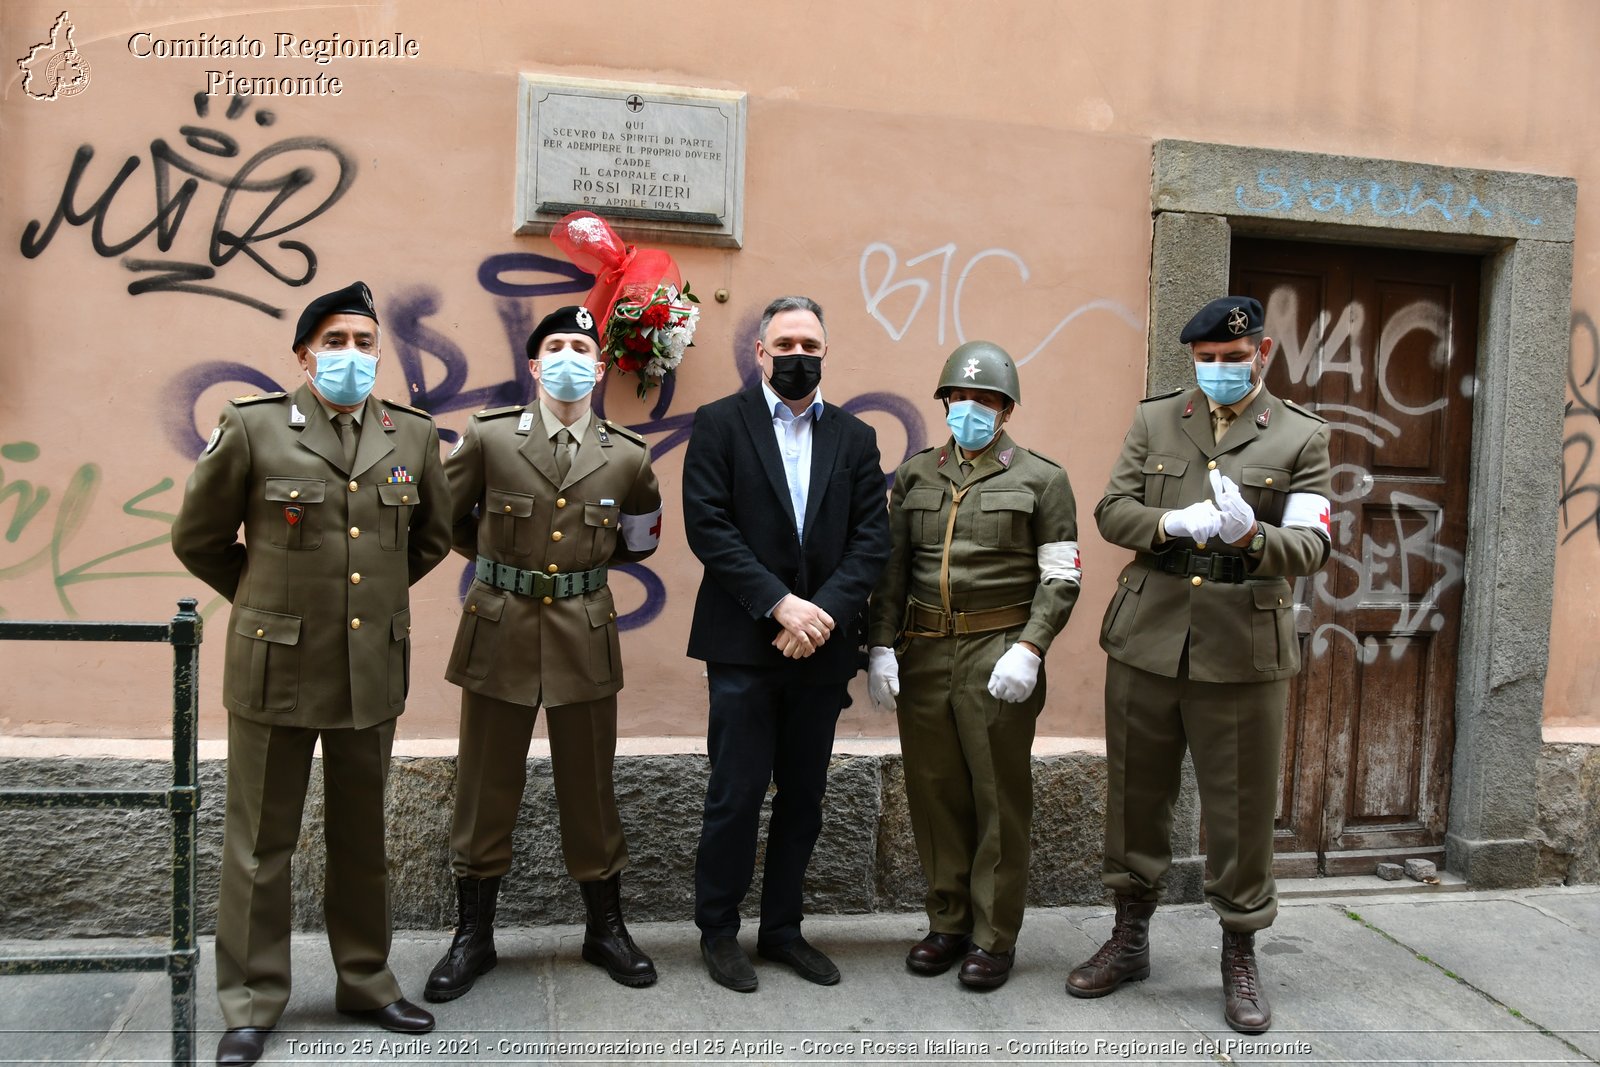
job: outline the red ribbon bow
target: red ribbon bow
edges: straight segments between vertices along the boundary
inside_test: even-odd
[[[595,283],[583,303],[595,317],[603,334],[617,303],[625,298],[642,305],[648,302],[660,285],[667,284],[681,291],[682,281],[678,268],[669,253],[654,249],[639,249],[623,242],[603,219],[589,211],[576,211],[557,221],[550,235],[552,241],[582,270],[595,276]]]

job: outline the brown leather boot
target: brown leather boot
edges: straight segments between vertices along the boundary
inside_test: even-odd
[[[587,919],[582,954],[584,960],[603,968],[614,981],[630,987],[640,987],[652,984],[657,980],[657,973],[652,961],[633,941],[625,925],[620,904],[620,873],[603,880],[578,883],[585,904]]]
[[[1226,1023],[1235,1031],[1247,1034],[1265,1033],[1271,1026],[1271,1010],[1260,981],[1254,949],[1254,934],[1250,932],[1235,932],[1224,930],[1221,957],[1221,969]]]
[[[500,877],[483,879],[457,878],[458,923],[450,948],[429,974],[423,996],[428,1002],[444,1002],[458,998],[470,990],[478,977],[493,969],[498,962],[493,937],[493,928]]]
[[[1144,980],[1150,976],[1148,929],[1150,920],[1157,906],[1155,902],[1140,902],[1131,897],[1119,895],[1115,898],[1116,916],[1111,936],[1092,957],[1071,972],[1066,983],[1066,993],[1079,998],[1096,998],[1108,995],[1126,982]]]

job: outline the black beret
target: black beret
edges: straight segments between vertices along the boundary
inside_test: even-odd
[[[309,303],[299,317],[296,326],[293,347],[297,348],[306,343],[322,321],[329,316],[341,314],[355,314],[370,318],[376,323],[378,319],[370,289],[364,282],[357,281],[344,288],[319,297]]]
[[[1230,295],[1209,302],[1188,321],[1180,336],[1180,343],[1187,344],[1199,341],[1224,342],[1263,332],[1265,326],[1262,305],[1254,298]]]
[[[529,337],[525,348],[529,359],[538,358],[540,346],[544,338],[551,334],[580,334],[588,336],[599,347],[600,339],[595,318],[589,309],[581,304],[558,308],[544,317]]]

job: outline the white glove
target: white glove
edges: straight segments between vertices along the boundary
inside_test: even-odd
[[[873,646],[869,652],[869,668],[868,685],[869,693],[874,705],[889,711],[897,711],[896,698],[900,691],[897,657],[891,648],[884,646]]]
[[[1220,536],[1223,541],[1231,545],[1236,544],[1252,531],[1256,521],[1253,510],[1242,498],[1235,483],[1215,468],[1208,472],[1216,500],[1216,505],[1221,515]]]
[[[990,694],[1000,700],[1016,703],[1026,700],[1035,689],[1041,658],[1020,644],[1014,644],[1000,657],[992,671],[987,687]]]
[[[1167,512],[1162,521],[1165,532],[1170,536],[1186,536],[1201,545],[1217,535],[1222,526],[1223,514],[1207,499],[1182,509]]]

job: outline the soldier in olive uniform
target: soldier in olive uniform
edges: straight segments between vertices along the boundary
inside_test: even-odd
[[[597,324],[587,308],[569,305],[547,315],[528,339],[527,353],[542,396],[537,404],[478,412],[445,463],[454,505],[454,546],[476,566],[445,677],[462,688],[462,719],[451,847],[458,892],[458,926],[451,946],[430,974],[424,996],[432,1002],[458,998],[497,962],[492,926],[501,879],[511,866],[513,832],[525,783],[526,760],[538,707],[545,706],[564,859],[582,894],[588,918],[582,955],[624,986],[645,986],[657,980],[653,963],[629,937],[620,906],[620,872],[627,866],[627,851],[613,792],[612,767],[617,735],[617,693],[624,683],[614,600],[607,583],[607,564],[645,560],[659,545],[662,503],[644,439],[591,414],[591,392],[603,375]]]
[[[1044,654],[1071,614],[1081,581],[1074,498],[1066,472],[1053,461],[1016,445],[1002,427],[1021,398],[1017,369],[1002,348],[975,340],[957,347],[945,364],[934,396],[945,401],[952,439],[911,456],[897,471],[891,501],[892,554],[873,596],[869,621],[869,691],[880,706],[897,709],[911,819],[928,890],[929,933],[907,956],[913,972],[937,976],[962,959],[959,980],[970,988],[996,988],[1011,971],[1026,898],[1032,801],[1031,750],[1037,717],[1045,702]]]
[[[1254,932],[1272,925],[1278,906],[1272,873],[1273,831],[1289,679],[1300,669],[1291,580],[1317,571],[1329,558],[1329,438],[1324,420],[1267,392],[1263,381],[1274,343],[1265,335],[1261,304],[1247,297],[1225,296],[1208,304],[1186,325],[1179,340],[1191,346],[1199,388],[1151,398],[1140,405],[1095,516],[1104,539],[1137,552],[1122,572],[1102,625],[1101,644],[1108,656],[1105,703],[1109,786],[1103,881],[1117,897],[1112,938],[1068,978],[1068,993],[1094,998],[1149,975],[1148,927],[1171,860],[1169,838],[1185,748],[1193,755],[1207,839],[1206,898],[1220,916],[1225,1019],[1237,1032],[1264,1033],[1272,1018],[1254,955]]]
[[[449,553],[448,491],[432,420],[421,411],[370,396],[379,356],[378,320],[367,285],[359,282],[310,303],[297,323],[293,346],[306,381],[294,392],[239,398],[226,407],[197,464],[172,531],[173,552],[188,569],[232,602],[222,679],[229,720],[225,831],[217,925],[217,980],[226,1031],[218,1045],[219,1064],[254,1064],[290,992],[290,871],[315,744],[321,742],[326,796],[327,869],[323,909],[337,973],[336,1007],[399,1032],[425,1032],[434,1026],[430,1014],[404,1000],[387,963],[391,937],[382,800],[397,716],[404,710],[410,662],[408,589]]]

